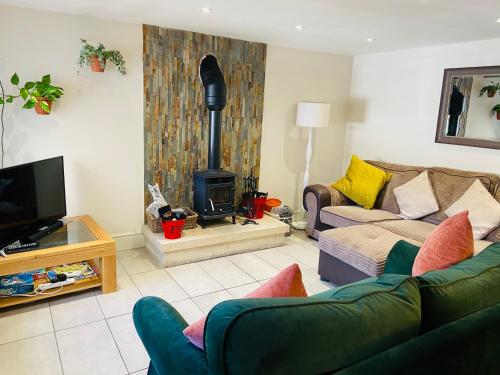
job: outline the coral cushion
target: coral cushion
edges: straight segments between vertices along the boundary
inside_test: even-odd
[[[302,277],[300,269],[297,264],[293,264],[282,271],[254,291],[246,295],[244,298],[261,298],[284,297],[307,297],[307,293],[302,282]],[[185,328],[183,332],[190,342],[199,348],[204,350],[204,330],[207,317],[206,316]]]
[[[430,235],[426,240],[416,256],[412,270],[412,276],[418,276],[429,271],[446,269],[455,264],[464,260],[472,257],[474,253],[474,241],[471,223],[468,218],[468,211],[463,211],[442,222]]]
[[[345,176],[333,184],[331,186],[342,193],[353,201],[367,209],[372,209],[379,193],[384,186],[390,179],[392,174],[388,173],[365,162],[355,155],[353,155]]]

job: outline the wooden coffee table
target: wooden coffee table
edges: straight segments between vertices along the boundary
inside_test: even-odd
[[[65,223],[64,227],[46,237],[40,241],[40,248],[32,251],[9,255],[5,258],[0,257],[0,276],[35,270],[36,269],[83,261],[92,260],[98,270],[98,276],[88,280],[77,280],[74,284],[66,285],[58,292],[51,294],[41,294],[31,297],[12,297],[0,298],[0,308],[34,301],[93,288],[101,287],[103,293],[115,292],[117,288],[116,279],[116,254],[115,241],[89,216],[80,216],[64,219]]]

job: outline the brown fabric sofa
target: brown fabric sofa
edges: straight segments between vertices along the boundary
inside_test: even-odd
[[[322,278],[341,285],[368,277],[382,274],[389,251],[397,241],[404,240],[417,245],[421,245],[438,224],[448,217],[443,212],[460,198],[475,180],[479,179],[489,192],[500,202],[500,176],[492,174],[437,167],[424,167],[400,165],[374,161],[367,162],[394,175],[379,194],[373,210],[367,210],[357,205],[338,191],[325,184],[317,184],[306,187],[303,197],[305,208],[307,212],[307,224],[306,231],[309,236],[319,240],[320,256],[318,271]],[[409,181],[426,169],[440,207],[438,212],[417,220],[404,220],[398,216],[400,212],[393,189]],[[500,227],[497,227],[482,240],[475,241],[475,253],[480,252],[491,243],[500,241]]]

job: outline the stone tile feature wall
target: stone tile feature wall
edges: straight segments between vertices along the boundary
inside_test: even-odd
[[[199,62],[205,54],[210,53],[217,57],[227,85],[227,105],[223,111],[221,168],[238,174],[236,196],[238,202],[243,188],[242,177],[248,175],[252,169],[255,176],[259,174],[265,72],[266,44],[257,43],[184,31],[143,25],[144,97],[145,183],[145,205],[149,205],[150,197],[146,188],[148,183],[158,182],[171,205],[192,207],[192,175],[194,170],[207,170],[208,136],[208,111],[204,103],[204,91],[198,73]]]

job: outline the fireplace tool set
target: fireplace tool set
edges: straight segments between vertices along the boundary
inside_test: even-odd
[[[259,219],[263,218],[264,213],[264,209],[268,193],[259,192],[257,187],[259,178],[253,175],[253,171],[252,170],[250,176],[243,178],[244,184],[244,191],[242,195],[242,202],[240,207],[240,211],[247,217],[243,224],[244,225],[251,223],[254,224],[259,224],[252,219]]]

